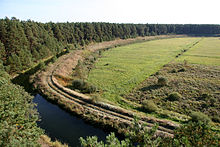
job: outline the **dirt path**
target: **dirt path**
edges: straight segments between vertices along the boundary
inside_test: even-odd
[[[71,74],[72,70],[76,66],[78,62],[82,57],[82,50],[77,50],[70,53],[59,58],[55,63],[51,65],[44,71],[38,74],[35,79],[35,87],[41,90],[41,92],[48,96],[48,98],[55,97],[56,101],[62,101],[62,105],[64,105],[64,108],[68,106],[73,112],[79,114],[84,117],[88,117],[92,115],[96,116],[104,124],[111,122],[116,124],[120,126],[130,126],[136,113],[131,111],[126,110],[122,108],[101,102],[94,102],[90,97],[64,87],[60,84],[59,84],[54,76],[55,75],[69,76]],[[161,136],[172,136],[173,131],[178,125],[166,120],[162,120],[154,118],[148,117],[140,117],[141,123],[146,123],[149,128],[153,126],[157,122],[159,125],[157,134]],[[127,40],[119,40],[91,45],[86,49],[93,51],[103,48],[110,47],[115,45],[131,43],[135,41],[134,39],[129,39]],[[152,39],[152,37],[145,37],[140,39]],[[165,38],[165,36],[161,36],[161,38]],[[73,107],[78,109],[72,109]],[[77,111],[80,109],[80,112]]]

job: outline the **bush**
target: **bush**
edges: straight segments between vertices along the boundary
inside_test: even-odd
[[[172,138],[165,138],[163,141],[161,146],[165,146],[163,147],[170,146],[178,146],[197,147],[210,146],[214,147],[215,146],[219,146],[219,137],[216,132],[212,131],[211,127],[208,125],[204,124],[200,122],[194,123],[196,122],[190,122],[185,125],[183,125],[174,132],[174,137]]]
[[[155,75],[159,75],[161,73],[159,71],[155,73]]]
[[[44,132],[44,131],[37,127],[38,114],[34,104],[32,101],[33,97],[24,90],[21,86],[15,85],[8,81],[2,77],[0,79],[0,145],[1,147],[12,146],[12,147],[19,146],[37,146],[40,135]]]
[[[181,99],[182,98],[181,94],[180,94],[177,92],[173,92],[172,94],[171,92],[167,98],[169,101],[177,101]]]
[[[171,73],[177,73],[177,68],[176,70],[175,68],[171,70]]]
[[[72,87],[75,89],[82,90],[84,89],[86,84],[83,80],[79,79],[76,80],[75,79],[72,83]]]
[[[90,137],[85,138],[87,139],[80,138],[80,142],[82,147],[96,146],[100,147],[109,146],[125,147],[130,146],[148,146],[157,147],[155,146],[165,147],[169,146],[170,147],[175,147],[182,146],[191,147],[215,146],[219,146],[219,136],[216,132],[212,131],[211,127],[207,125],[200,122],[199,123],[191,122],[191,121],[188,123],[177,128],[174,132],[174,136],[172,137],[167,137],[161,138],[155,135],[158,127],[158,125],[156,125],[150,129],[146,129],[144,124],[139,123],[138,119],[134,117],[134,124],[133,126],[128,128],[129,130],[125,135],[125,139],[120,142],[118,138],[117,139],[113,133],[112,133],[106,137],[106,144],[102,141],[98,143],[98,139],[96,136]]]
[[[54,56],[53,57],[51,61],[52,61],[53,64],[57,59],[56,55]]]
[[[192,111],[190,115],[192,119],[193,122],[201,122],[205,124],[209,124],[211,121],[211,119],[205,114],[201,112],[198,112]]]
[[[150,112],[154,112],[158,110],[158,108],[156,104],[151,100],[144,100],[143,103],[142,107],[145,111]]]
[[[162,86],[166,86],[168,82],[167,78],[163,77],[159,77],[157,83],[157,85]]]
[[[207,100],[212,96],[208,93],[202,93],[201,95],[201,99],[203,100]]]
[[[81,91],[84,93],[93,93],[97,91],[97,88],[93,85],[86,84],[83,90]]]
[[[91,85],[80,79],[76,79],[78,80],[74,80],[72,83],[72,84],[71,88],[80,90],[81,92],[86,93],[92,93],[97,91],[97,88],[93,85]]]
[[[217,103],[217,99],[213,97],[212,96],[209,100],[211,104],[211,106],[213,106]]]
[[[212,119],[213,122],[220,123],[220,117],[218,116],[213,116]]]
[[[44,70],[46,66],[44,62],[43,61],[38,64],[40,65],[38,65],[40,70]]]
[[[186,70],[184,67],[180,69],[179,68],[178,72],[185,72]]]

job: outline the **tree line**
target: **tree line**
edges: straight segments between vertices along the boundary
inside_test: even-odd
[[[44,23],[36,22],[29,20],[25,21],[21,21],[13,17],[10,19],[6,17],[5,19],[0,19],[0,62],[3,63],[5,70],[10,74],[22,71],[30,67],[35,63],[42,59],[56,54],[61,52],[65,48],[76,48],[87,45],[92,42],[96,42],[109,41],[118,38],[124,39],[129,38],[133,38],[139,36],[149,36],[171,34],[220,34],[220,25],[207,25],[191,24],[187,25],[181,24],[128,24],[106,23],[68,23],[70,22],[62,23],[52,23],[54,22]]]

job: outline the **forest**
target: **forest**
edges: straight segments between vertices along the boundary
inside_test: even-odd
[[[202,35],[207,35],[220,34],[220,25],[210,25],[188,24],[127,24],[105,23],[72,23],[68,22],[64,23],[51,23],[53,22],[45,23],[36,22],[29,20],[25,21],[21,21],[13,17],[10,19],[6,17],[5,19],[0,19],[0,62],[4,65],[4,69],[10,74],[18,73],[31,67],[42,59],[46,58],[59,53],[64,49],[79,49],[80,46],[85,46],[92,42],[96,42],[109,41],[118,38],[124,39],[128,38],[132,38],[140,36],[150,36],[168,34],[179,34]]]

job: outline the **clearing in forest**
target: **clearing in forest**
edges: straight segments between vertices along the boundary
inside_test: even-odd
[[[133,44],[119,47],[111,49],[103,53],[102,57],[98,59],[99,60],[95,63],[95,67],[90,72],[88,78],[88,82],[93,84],[100,89],[101,97],[116,104],[122,104],[121,102],[122,97],[121,96],[126,94],[152,74],[156,72],[164,65],[168,63],[174,59],[177,55],[183,53],[183,50],[186,50],[191,47],[202,38],[174,38],[172,39],[167,39],[157,40],[140,43]]]

